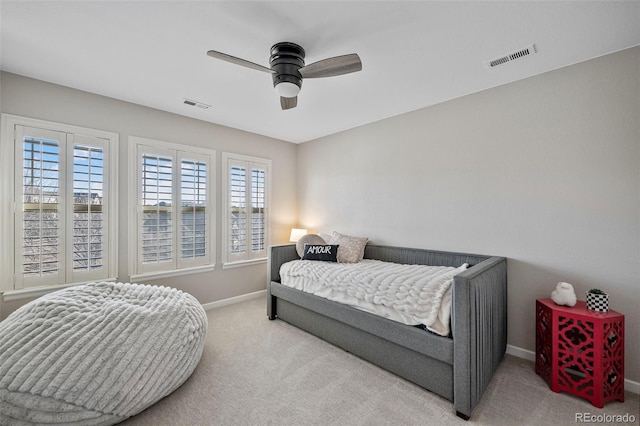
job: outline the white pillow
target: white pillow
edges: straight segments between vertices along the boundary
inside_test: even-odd
[[[304,254],[304,248],[305,244],[323,244],[321,245],[327,244],[325,240],[319,236],[315,234],[305,234],[297,241],[296,246],[296,250],[300,258],[302,258]]]
[[[363,259],[364,253],[364,249],[368,241],[368,237],[354,237],[338,233],[334,231],[329,244],[335,245],[339,245],[338,250],[338,263],[358,263]]]

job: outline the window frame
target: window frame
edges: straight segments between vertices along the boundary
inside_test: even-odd
[[[118,155],[118,141],[119,137],[117,133],[3,113],[1,119],[0,152],[0,175],[2,179],[0,186],[0,200],[11,200],[0,204],[0,234],[14,238],[2,238],[0,242],[0,290],[3,294],[3,301],[17,300],[28,297],[36,297],[53,290],[94,281],[98,279],[102,281],[115,281],[117,277],[118,247],[118,187],[117,183]],[[72,259],[63,259],[60,268],[65,269],[63,283],[59,279],[27,280],[26,286],[19,274],[19,268],[16,230],[18,226],[21,200],[17,200],[19,180],[18,176],[22,176],[22,166],[15,161],[18,150],[17,133],[18,126],[37,129],[46,132],[65,133],[65,141],[60,140],[62,153],[74,144],[83,145],[82,138],[99,139],[104,151],[106,166],[103,173],[108,174],[103,182],[103,196],[108,197],[108,203],[103,207],[106,218],[105,223],[107,230],[104,253],[105,263],[104,273],[97,276],[91,273],[74,272],[70,263]],[[59,204],[62,211],[60,220],[67,232],[60,236],[65,245],[65,251],[69,251],[73,243],[71,232],[73,220],[73,201],[68,194]],[[67,165],[66,179],[62,180],[63,192],[73,191],[73,165]],[[34,284],[27,283],[32,280]]]
[[[129,136],[129,175],[132,183],[129,187],[129,201],[130,205],[128,222],[129,238],[129,270],[130,280],[149,279],[172,277],[215,270],[216,241],[215,237],[216,221],[216,202],[215,181],[216,151],[214,150],[170,142],[134,136]],[[176,256],[180,251],[179,230],[182,214],[179,195],[182,176],[181,171],[182,159],[205,161],[207,165],[206,182],[206,197],[208,210],[205,223],[208,253],[203,259],[185,260],[178,256],[163,264],[143,264],[142,259],[142,242],[140,238],[139,220],[142,207],[140,203],[142,195],[142,180],[141,161],[143,153],[171,156],[172,160],[172,200],[171,213],[174,221],[172,227],[172,248]]]
[[[223,236],[222,241],[222,255],[223,269],[231,268],[260,263],[265,263],[267,260],[267,251],[270,244],[271,228],[270,216],[271,210],[270,206],[271,200],[271,160],[263,158],[225,152],[224,151],[222,155],[223,190],[222,229]],[[246,170],[250,170],[256,165],[264,168],[265,172],[264,195],[264,234],[263,241],[264,249],[256,253],[252,253],[250,249],[247,249],[244,255],[231,254],[229,249],[230,243],[230,217],[231,213],[230,198],[230,173],[232,166],[241,165],[248,166]],[[245,185],[246,183],[245,195],[246,199],[251,199],[251,171],[245,175]],[[251,234],[247,233],[245,247],[248,248],[251,244]],[[247,227],[250,227],[251,218],[247,217]]]

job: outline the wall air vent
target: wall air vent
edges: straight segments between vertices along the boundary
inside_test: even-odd
[[[204,104],[204,103],[188,99],[185,98],[183,102],[183,103],[187,105],[192,106],[203,109],[207,109],[211,107],[211,105]]]
[[[485,65],[489,68],[493,68],[506,63],[528,56],[536,53],[535,45],[532,44],[524,48],[513,52],[511,52],[496,58],[489,60],[485,60]]]

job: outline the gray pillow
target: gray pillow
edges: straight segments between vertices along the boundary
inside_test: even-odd
[[[304,248],[305,244],[320,244],[322,245],[327,244],[325,240],[319,236],[315,234],[306,234],[299,239],[296,244],[296,249],[298,254],[301,259],[304,254]]]

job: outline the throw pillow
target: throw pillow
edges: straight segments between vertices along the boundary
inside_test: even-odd
[[[313,260],[322,261],[337,262],[338,245],[314,244],[305,244],[304,249],[304,254],[302,258],[304,260]]]
[[[306,234],[299,239],[296,244],[296,250],[300,258],[302,258],[304,254],[304,248],[305,244],[326,244],[327,242],[316,234]]]
[[[327,242],[329,242],[331,240],[331,236],[333,236],[329,233],[324,233],[320,232],[316,235],[318,235],[322,238]]]
[[[368,237],[357,237],[341,234],[334,231],[330,243],[331,244],[340,246],[338,250],[338,262],[343,263],[358,263],[363,259],[364,253],[364,249],[368,241]]]

